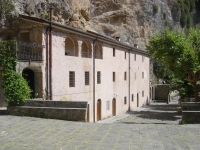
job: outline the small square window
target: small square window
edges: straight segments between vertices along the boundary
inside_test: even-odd
[[[137,75],[135,71],[135,81],[137,79]]]
[[[126,51],[125,53],[125,60],[126,58]]]
[[[89,72],[87,72],[89,71],[85,72],[85,85],[89,85]]]
[[[144,62],[144,56],[142,56],[142,62]]]
[[[113,57],[115,57],[115,48],[113,48]]]
[[[134,101],[134,94],[132,94],[132,101]]]
[[[125,71],[124,74],[124,80],[127,80],[127,76]]]
[[[113,82],[115,82],[115,72],[113,72]]]
[[[127,102],[126,97],[124,97],[124,103],[126,106]]]
[[[97,84],[101,84],[101,72],[99,70],[97,73]]]
[[[108,101],[106,101],[106,110],[110,110],[110,102]]]
[[[75,87],[75,72],[74,71],[70,71],[69,74],[69,87]]]

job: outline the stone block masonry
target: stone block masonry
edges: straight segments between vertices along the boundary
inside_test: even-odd
[[[200,102],[182,102],[182,123],[200,123]]]
[[[8,112],[8,114],[12,115],[23,116],[27,116],[44,118],[57,119],[72,121],[83,121],[83,122],[87,121],[87,102],[77,102],[79,101],[74,102],[70,101],[71,102],[66,101],[62,101],[38,100],[29,100],[22,106],[11,106],[7,108]]]

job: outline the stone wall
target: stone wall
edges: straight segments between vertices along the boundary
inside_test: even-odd
[[[168,100],[169,89],[169,85],[165,84],[159,84],[155,86],[155,100]]]
[[[200,123],[200,102],[182,102],[182,123]]]
[[[58,101],[34,100],[29,100],[22,106],[12,106],[7,108],[8,112],[8,114],[12,115],[23,116],[27,116],[44,118],[57,119],[72,121],[87,121],[87,102],[81,102],[75,101],[77,102],[67,101]]]

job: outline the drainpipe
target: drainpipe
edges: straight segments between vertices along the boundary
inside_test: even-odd
[[[48,34],[49,28],[48,26],[46,29],[46,90],[44,91],[46,95],[45,99],[47,100],[48,99],[49,91],[49,47],[48,42],[49,44],[48,40],[49,40]]]
[[[130,68],[131,70],[130,65],[130,53],[132,49],[132,47],[129,51],[129,56],[128,69],[129,79],[128,88],[128,92],[129,106],[128,110],[130,113],[130,102],[131,104],[130,95]]]
[[[49,72],[50,70],[49,74],[50,78],[49,76],[50,84],[50,100],[52,100],[52,92],[53,94],[52,87],[52,19],[53,11],[53,7],[50,7],[50,20],[49,35]]]
[[[93,40],[93,122],[95,122],[95,103],[96,105],[95,100],[95,83],[96,85],[95,78],[95,56],[96,52],[95,48],[95,44],[98,39],[98,34],[96,38],[96,39]]]

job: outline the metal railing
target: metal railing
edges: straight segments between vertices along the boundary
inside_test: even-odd
[[[91,58],[91,53],[87,52],[81,52],[81,57],[87,58]]]
[[[70,50],[66,50],[65,53],[65,55],[70,56],[76,56],[77,57],[78,56],[78,52],[76,51]]]
[[[20,60],[26,60],[41,61],[43,60],[43,56],[42,54],[43,50],[43,46],[41,44],[31,43],[19,41],[17,41],[18,49],[17,54],[17,58]]]
[[[98,59],[103,59],[103,58],[102,54],[95,54],[95,58]]]

